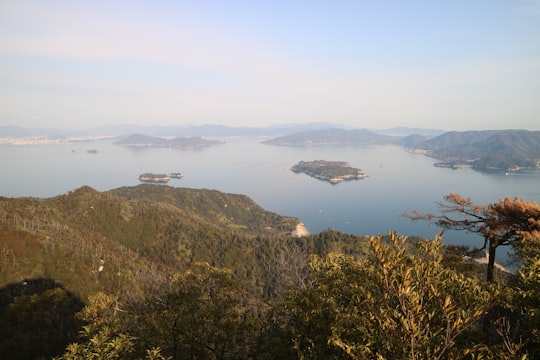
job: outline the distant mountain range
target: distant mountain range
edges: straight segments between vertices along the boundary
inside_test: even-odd
[[[540,131],[512,130],[489,130],[483,131],[447,132],[430,139],[425,136],[417,134],[406,136],[391,136],[376,133],[367,129],[355,130],[331,129],[327,130],[306,131],[279,137],[264,141],[265,144],[290,146],[345,145],[394,144],[409,148],[416,153],[423,153],[444,162],[436,164],[439,166],[456,168],[461,167],[472,167],[479,170],[492,170],[515,171],[525,168],[540,168]]]
[[[392,127],[394,128],[382,129],[376,129],[370,130],[378,134],[394,136],[411,136],[409,135],[421,136],[425,138],[432,138],[440,135],[446,132],[445,130],[435,129],[416,128],[402,127]]]
[[[337,129],[331,129],[308,131],[300,132],[289,135],[282,136],[272,139],[264,141],[263,143],[273,145],[303,146],[306,145],[330,145],[373,144],[381,144],[398,143],[400,139],[399,137],[378,134],[365,129],[344,130],[335,128]]]
[[[118,141],[114,144],[135,147],[173,147],[182,148],[205,147],[219,144],[224,142],[213,140],[208,140],[201,137],[176,137],[171,139],[159,137],[155,137],[139,134],[133,134],[133,135]]]
[[[273,145],[299,146],[310,145],[359,145],[382,144],[395,144],[408,147],[415,146],[424,142],[429,138],[427,136],[413,133],[406,136],[389,135],[366,129],[357,129],[347,130],[334,128],[330,129],[308,131],[304,131],[278,137],[264,141],[262,143]],[[409,132],[402,129],[400,134],[408,134]],[[387,132],[396,134],[390,128]]]
[[[440,159],[448,163],[457,165],[470,164],[473,168],[481,170],[498,170],[515,171],[524,168],[540,168],[540,131],[512,130],[503,130],[501,131],[481,131],[449,132],[416,145],[416,147],[425,150],[427,155]]]
[[[80,130],[45,128],[25,128],[17,126],[0,126],[0,138],[5,137],[36,137],[41,136],[50,138],[110,136],[123,137],[136,133],[162,137],[194,137],[198,136],[209,137],[224,137],[249,136],[253,137],[278,136],[304,131],[325,130],[336,128],[349,130],[353,128],[340,124],[324,122],[316,123],[295,123],[274,125],[265,127],[239,127],[209,124],[200,126],[188,125],[156,126],[124,125],[109,125]],[[419,134],[430,138],[445,132],[441,130],[397,127],[389,129],[378,129],[372,131],[381,135],[404,136],[414,134]]]
[[[302,131],[335,128],[350,128],[344,125],[333,123],[324,123],[306,123],[305,124],[295,123],[274,125],[265,127],[238,127],[212,124],[202,125],[176,125],[164,126],[154,125],[150,126],[132,125],[109,125],[80,130],[45,128],[27,128],[16,126],[0,126],[0,138],[5,137],[33,137],[42,136],[50,138],[55,138],[91,136],[109,136],[124,137],[136,133],[162,137],[194,137],[198,136],[211,137],[224,137],[247,136],[257,137],[262,136],[277,136]]]
[[[52,138],[112,136],[123,139],[117,142],[121,145],[132,146],[188,147],[213,145],[217,142],[202,137],[224,138],[231,137],[273,137],[263,143],[273,145],[299,146],[312,145],[352,145],[393,144],[405,147],[440,160],[439,166],[456,168],[461,167],[472,167],[479,170],[495,170],[514,171],[524,168],[540,168],[540,131],[514,130],[455,131],[445,132],[441,130],[398,127],[387,129],[352,129],[333,123],[309,123],[307,124],[287,124],[264,127],[235,127],[220,125],[182,126],[156,126],[114,125],[74,131],[53,129],[27,129],[15,126],[0,126],[0,138],[13,138],[42,136]]]

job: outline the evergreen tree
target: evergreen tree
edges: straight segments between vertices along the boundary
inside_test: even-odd
[[[511,245],[515,247],[523,245],[519,243],[527,242],[540,243],[540,204],[531,201],[527,201],[517,198],[512,199],[508,198],[502,199],[497,203],[485,205],[477,205],[469,198],[465,198],[457,194],[449,194],[444,197],[445,202],[439,204],[441,215],[427,214],[423,215],[416,212],[404,215],[414,220],[425,220],[433,222],[444,229],[463,230],[479,234],[484,238],[483,248],[488,250],[487,281],[493,281],[496,253],[497,247]]]

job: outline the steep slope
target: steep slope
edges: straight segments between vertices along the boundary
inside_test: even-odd
[[[299,220],[295,218],[286,217],[264,210],[246,195],[236,194],[227,194],[214,190],[179,188],[144,184],[134,187],[124,187],[112,190],[108,193],[124,199],[159,202],[171,205],[190,216],[223,228],[239,230],[245,233],[261,235],[281,235],[289,233],[294,229]]]
[[[172,273],[185,270],[197,262],[208,262],[213,265],[232,269],[236,277],[255,293],[270,295],[284,282],[275,280],[284,276],[279,267],[305,264],[308,254],[344,249],[353,253],[363,253],[366,244],[357,237],[331,231],[299,239],[290,236],[299,220],[265,211],[246,196],[221,193],[217,191],[174,188],[165,186],[144,184],[139,186],[100,192],[86,186],[74,191],[48,199],[26,198],[0,198],[0,278],[0,284],[15,283],[34,278],[45,278],[57,281],[83,300],[98,291],[121,295],[125,298],[136,298],[161,286]]]
[[[421,148],[428,149],[435,151],[440,151],[451,148],[457,148],[466,147],[472,144],[474,144],[486,139],[498,133],[498,131],[492,130],[487,131],[467,131],[461,132],[455,131],[447,132],[432,139],[427,140],[421,144]]]
[[[486,170],[494,169],[507,170],[515,170],[521,168],[538,168],[540,163],[540,131],[515,130],[493,130],[489,131],[449,132],[415,146],[429,151],[430,156],[450,162],[463,163],[470,163],[475,169]]]
[[[123,188],[103,193],[87,187],[49,199],[19,198],[0,198],[0,264],[4,271],[0,272],[0,285],[40,277],[57,280],[82,299],[98,291],[123,294],[128,297],[136,297],[161,285],[171,273],[189,268],[194,262],[206,261],[214,265],[233,269],[239,278],[258,287],[261,292],[272,291],[264,288],[273,285],[263,279],[270,275],[260,258],[271,257],[284,241],[294,241],[290,235],[299,220],[265,211],[246,196],[226,194],[217,191],[181,189],[155,185],[141,185],[133,188]]]

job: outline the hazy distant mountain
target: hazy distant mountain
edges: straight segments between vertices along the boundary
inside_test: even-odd
[[[332,128],[338,125],[330,123],[308,123],[306,124],[282,124],[263,127],[238,127],[215,124],[197,125],[190,125],[186,126],[182,125],[172,126],[108,126],[94,129],[93,131],[97,133],[111,133],[117,135],[124,135],[135,133],[142,133],[154,136],[167,136],[190,137],[200,136],[207,137],[247,137],[276,136],[302,131],[324,129]]]
[[[516,170],[520,168],[540,168],[540,131],[512,130],[489,130],[482,131],[449,132],[419,144],[414,147],[426,150],[428,155],[450,163],[461,164],[468,164],[477,169],[484,170]]]
[[[374,132],[380,134],[392,136],[401,136],[405,137],[413,135],[418,135],[422,136],[426,138],[432,138],[440,135],[446,132],[445,130],[435,129],[412,128],[406,127],[392,127],[394,128],[382,129],[370,129]]]
[[[265,127],[238,127],[214,124],[200,125],[169,125],[165,126],[155,125],[146,126],[140,125],[108,125],[79,130],[67,129],[33,128],[33,129],[14,126],[0,126],[0,137],[32,137],[36,136],[57,137],[78,136],[76,137],[91,136],[111,136],[124,137],[136,133],[162,137],[235,137],[239,136],[247,137],[278,136],[302,131],[326,129],[339,127],[340,128],[348,128],[345,126],[334,123],[310,123],[300,124],[293,123],[287,124],[272,125]]]
[[[425,143],[427,139],[427,137],[422,135],[417,134],[413,134],[400,139],[399,143],[403,146],[408,147],[416,147],[420,144]]]
[[[179,147],[183,148],[188,147],[201,147],[215,145],[222,143],[222,142],[214,140],[208,140],[201,137],[188,137],[190,138],[177,137],[170,139],[155,137],[139,134],[134,134],[126,138],[119,140],[115,144],[126,146],[139,147]]]
[[[299,132],[334,129],[352,130],[354,127],[328,122],[315,122],[311,123],[299,123],[279,124],[262,127],[251,127],[247,126],[239,127],[215,124],[197,125],[168,125],[164,126],[158,125],[107,125],[85,129],[74,130],[70,129],[40,128],[27,128],[16,126],[0,126],[0,137],[31,137],[42,136],[50,138],[107,136],[124,137],[136,133],[162,137],[194,137],[198,136],[209,137],[231,137],[242,136],[247,137],[282,136]],[[387,129],[375,129],[370,131],[377,134],[392,136],[406,136],[417,134],[430,138],[442,134],[443,130],[399,127]]]
[[[447,132],[441,135],[427,141],[421,144],[423,148],[432,150],[436,151],[452,147],[461,147],[468,146],[472,144],[477,143],[490,137],[500,132],[496,130],[486,130],[484,131],[467,131],[461,132],[453,131]]]
[[[296,146],[312,145],[391,144],[399,145],[409,148],[419,149],[427,155],[445,161],[437,165],[447,167],[461,167],[466,166],[481,170],[495,170],[514,171],[524,168],[540,168],[540,131],[512,130],[490,130],[482,131],[448,132],[431,139],[419,134],[413,134],[405,137],[378,134],[372,131],[364,129],[358,130],[328,129],[302,132],[278,137],[263,142],[266,144]]]
[[[400,138],[384,135],[377,134],[371,131],[364,129],[342,130],[344,129],[328,129],[324,130],[317,130],[294,133],[295,134],[282,136],[262,142],[262,143],[273,145],[288,145],[292,146],[305,145],[336,145],[359,144],[366,144],[397,143]]]
[[[102,126],[84,130],[67,130],[40,128],[26,128],[15,126],[0,126],[0,137],[45,137],[52,139],[72,137],[112,136],[125,137],[116,144],[128,146],[148,146],[188,148],[214,145],[221,142],[205,139],[204,137],[224,138],[231,137],[274,137],[264,144],[297,146],[304,145],[341,145],[394,144],[406,147],[419,149],[427,155],[444,161],[438,165],[454,167],[469,166],[482,170],[501,169],[505,171],[527,168],[540,168],[540,131],[515,130],[451,131],[440,134],[443,130],[400,127],[378,130],[356,129],[345,128],[333,123],[318,123],[296,124],[292,123],[261,127],[237,127],[218,125],[187,126],[183,125],[161,126],[115,125]]]

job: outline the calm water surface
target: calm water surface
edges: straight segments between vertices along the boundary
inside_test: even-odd
[[[281,214],[299,217],[312,233],[331,228],[359,235],[385,233],[390,229],[403,234],[431,237],[440,229],[424,223],[413,223],[399,215],[415,209],[424,212],[436,211],[435,202],[441,200],[444,195],[453,192],[472,198],[477,203],[486,204],[507,196],[540,202],[540,172],[532,171],[507,176],[503,173],[486,174],[469,169],[454,170],[433,167],[434,160],[422,155],[408,153],[397,146],[333,147],[281,147],[262,144],[255,140],[235,140],[218,146],[197,150],[184,150],[164,148],[135,149],[118,146],[108,142],[100,142],[34,146],[0,146],[0,195],[10,197],[32,196],[37,197],[52,197],[86,185],[101,191],[139,184],[138,175],[144,172],[168,173],[179,172],[185,174],[183,179],[169,181],[170,186],[216,189],[225,192],[246,194],[264,208]],[[347,160],[352,166],[363,169],[368,175],[366,179],[333,185],[290,171],[291,166],[301,160],[318,160]],[[444,238],[449,242],[466,243],[471,241],[471,236],[464,233],[448,233]],[[97,154],[87,153],[92,149],[97,150]]]

